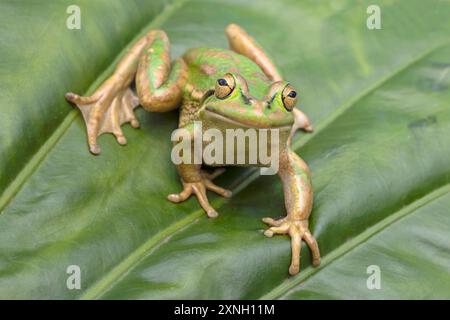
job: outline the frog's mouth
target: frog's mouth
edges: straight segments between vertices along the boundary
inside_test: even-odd
[[[273,124],[266,124],[262,122],[246,120],[247,119],[237,119],[227,114],[220,113],[216,110],[213,110],[207,106],[206,106],[202,113],[203,113],[202,119],[209,121],[223,123],[227,123],[233,126],[245,128],[271,129],[287,130],[291,130],[292,125],[293,123],[275,125]]]

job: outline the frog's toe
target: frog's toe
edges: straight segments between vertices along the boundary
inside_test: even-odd
[[[117,141],[120,145],[125,145],[127,144],[127,140],[124,135],[120,127],[121,126],[116,126],[112,131],[112,132],[115,137]]]
[[[317,241],[316,240],[309,230],[305,230],[307,231],[302,235],[304,240],[307,244],[311,251],[313,260],[312,259],[312,264],[314,267],[318,267],[320,265],[321,261],[320,253]]]
[[[186,184],[184,187],[183,191],[177,194],[171,194],[167,196],[168,200],[174,203],[179,203],[184,201],[188,199],[191,195],[193,191],[191,187],[191,186]]]
[[[81,96],[76,94],[72,92],[69,92],[65,94],[65,97],[68,101],[78,105],[79,104],[83,105],[90,104],[97,102],[99,97],[97,95],[89,96]]]
[[[96,145],[90,145],[89,148],[90,152],[95,155],[99,155],[101,153],[101,149],[98,145],[94,144]]]
[[[206,194],[207,187],[204,181],[194,183],[190,184],[192,185],[192,189],[197,198],[198,201],[201,206],[210,218],[214,218],[218,216],[217,212],[210,204]]]
[[[312,125],[308,125],[306,126],[302,129],[306,132],[310,133],[314,132],[314,129]]]
[[[232,195],[232,191],[222,188],[211,181],[225,172],[225,168],[217,168],[219,169],[215,169],[212,173],[210,173],[204,170],[201,171],[202,181],[206,189],[214,192],[226,198],[230,198]]]
[[[273,237],[274,234],[284,234],[288,233],[289,229],[289,226],[286,224],[283,225],[271,227],[264,232],[264,235],[268,237]]]
[[[115,134],[117,140],[120,145],[125,145],[127,144],[127,140],[126,139],[123,135],[124,134]]]
[[[276,220],[272,218],[268,217],[264,217],[266,218],[262,218],[262,221],[268,225],[271,226],[279,226],[285,221],[284,217],[283,219]]]
[[[230,198],[232,195],[232,191],[223,188],[218,186],[215,184],[210,180],[205,179],[204,182],[207,189],[216,193],[226,198]]]
[[[132,127],[135,128],[139,128],[140,125],[137,119],[132,119],[131,122],[130,121]]]
[[[213,209],[211,209],[211,210],[207,212],[208,217],[211,218],[215,218],[219,216],[217,215],[219,215],[217,211]]]

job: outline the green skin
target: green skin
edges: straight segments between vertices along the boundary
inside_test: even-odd
[[[275,85],[261,71],[260,67],[246,57],[226,49],[196,48],[188,51],[183,57],[187,65],[187,84],[183,89],[183,101],[180,114],[180,126],[191,131],[193,138],[193,122],[201,120],[203,132],[210,129],[219,129],[224,137],[227,129],[250,128],[279,129],[281,152],[287,152],[287,142],[294,120],[293,114],[285,108],[282,99],[282,89],[287,86],[287,82],[280,82]],[[225,98],[218,98],[212,91],[218,81],[224,74],[229,74],[235,79],[235,89]],[[185,181],[194,181],[199,179],[191,176],[196,169],[192,169],[190,165],[183,165],[179,167],[181,176],[185,177]],[[232,162],[227,165],[237,165]],[[196,95],[191,92],[201,93]],[[268,151],[271,145],[267,145]],[[311,182],[305,179],[305,183]],[[258,167],[260,163],[258,158]]]
[[[247,127],[264,128],[274,128],[292,126],[294,119],[292,112],[287,111],[283,104],[281,97],[281,91],[273,93],[269,96],[272,83],[256,64],[248,58],[226,49],[199,48],[190,50],[184,55],[188,70],[188,78],[187,82],[192,84],[197,91],[206,92],[215,86],[218,79],[225,74],[240,75],[246,82],[248,89],[236,80],[236,87],[226,99],[219,99],[215,95],[211,95],[203,102],[198,111],[201,120],[205,112],[209,111],[217,113],[227,118],[243,124]],[[270,107],[265,106],[261,108],[255,102],[271,101]],[[190,90],[184,90],[185,101],[192,99]],[[288,83],[283,83],[282,88]],[[205,73],[205,69],[211,72]]]
[[[189,49],[183,57],[170,64],[169,40],[163,31],[154,30],[135,44],[120,62],[114,74],[90,97],[82,97],[72,93],[66,95],[67,99],[76,104],[82,112],[87,125],[88,139],[91,152],[98,154],[100,150],[97,144],[97,136],[105,132],[112,132],[122,144],[127,143],[120,128],[121,123],[129,122],[137,128],[138,123],[133,112],[134,107],[140,104],[148,111],[157,112],[169,111],[180,107],[179,127],[190,130],[193,138],[193,121],[202,121],[202,130],[217,129],[225,136],[227,129],[251,128],[260,129],[279,129],[279,169],[278,174],[282,180],[287,216],[281,219],[264,218],[263,221],[271,227],[264,234],[269,237],[275,234],[287,234],[291,237],[292,259],[289,271],[291,275],[299,273],[301,241],[305,241],[311,249],[314,266],[320,264],[320,255],[317,243],[308,228],[308,219],[312,210],[313,194],[309,169],[305,162],[294,152],[290,150],[288,139],[296,129],[310,127],[307,119],[303,125],[298,125],[300,111],[292,110],[295,100],[291,106],[286,105],[286,89],[292,89],[281,77],[271,61],[247,33],[237,25],[229,25],[226,30],[232,50],[209,48]],[[182,179],[183,191],[177,194],[169,194],[168,199],[175,203],[183,202],[194,194],[209,217],[217,217],[217,213],[208,202],[206,191],[210,190],[226,197],[231,196],[231,192],[215,185],[212,181],[219,173],[208,174],[197,164],[179,164],[177,168]],[[221,94],[220,79],[228,78],[229,90],[225,95]],[[130,82],[136,77],[137,97],[129,90]]]

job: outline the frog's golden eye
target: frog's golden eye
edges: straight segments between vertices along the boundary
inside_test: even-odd
[[[284,106],[288,111],[292,111],[294,108],[297,101],[297,92],[293,89],[291,85],[287,85],[283,90],[282,95],[282,99]]]
[[[223,99],[230,95],[233,90],[234,90],[235,86],[235,81],[234,77],[230,74],[226,74],[221,78],[217,80],[215,87],[215,96],[220,99]]]

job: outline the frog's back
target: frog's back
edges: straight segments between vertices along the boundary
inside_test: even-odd
[[[183,56],[183,58],[187,64],[188,68],[188,84],[187,88],[193,88],[199,92],[205,92],[210,89],[213,88],[217,79],[227,73],[236,73],[241,75],[247,82],[251,93],[255,96],[262,96],[267,93],[265,91],[270,81],[257,64],[246,57],[228,49],[200,47],[188,50]]]

